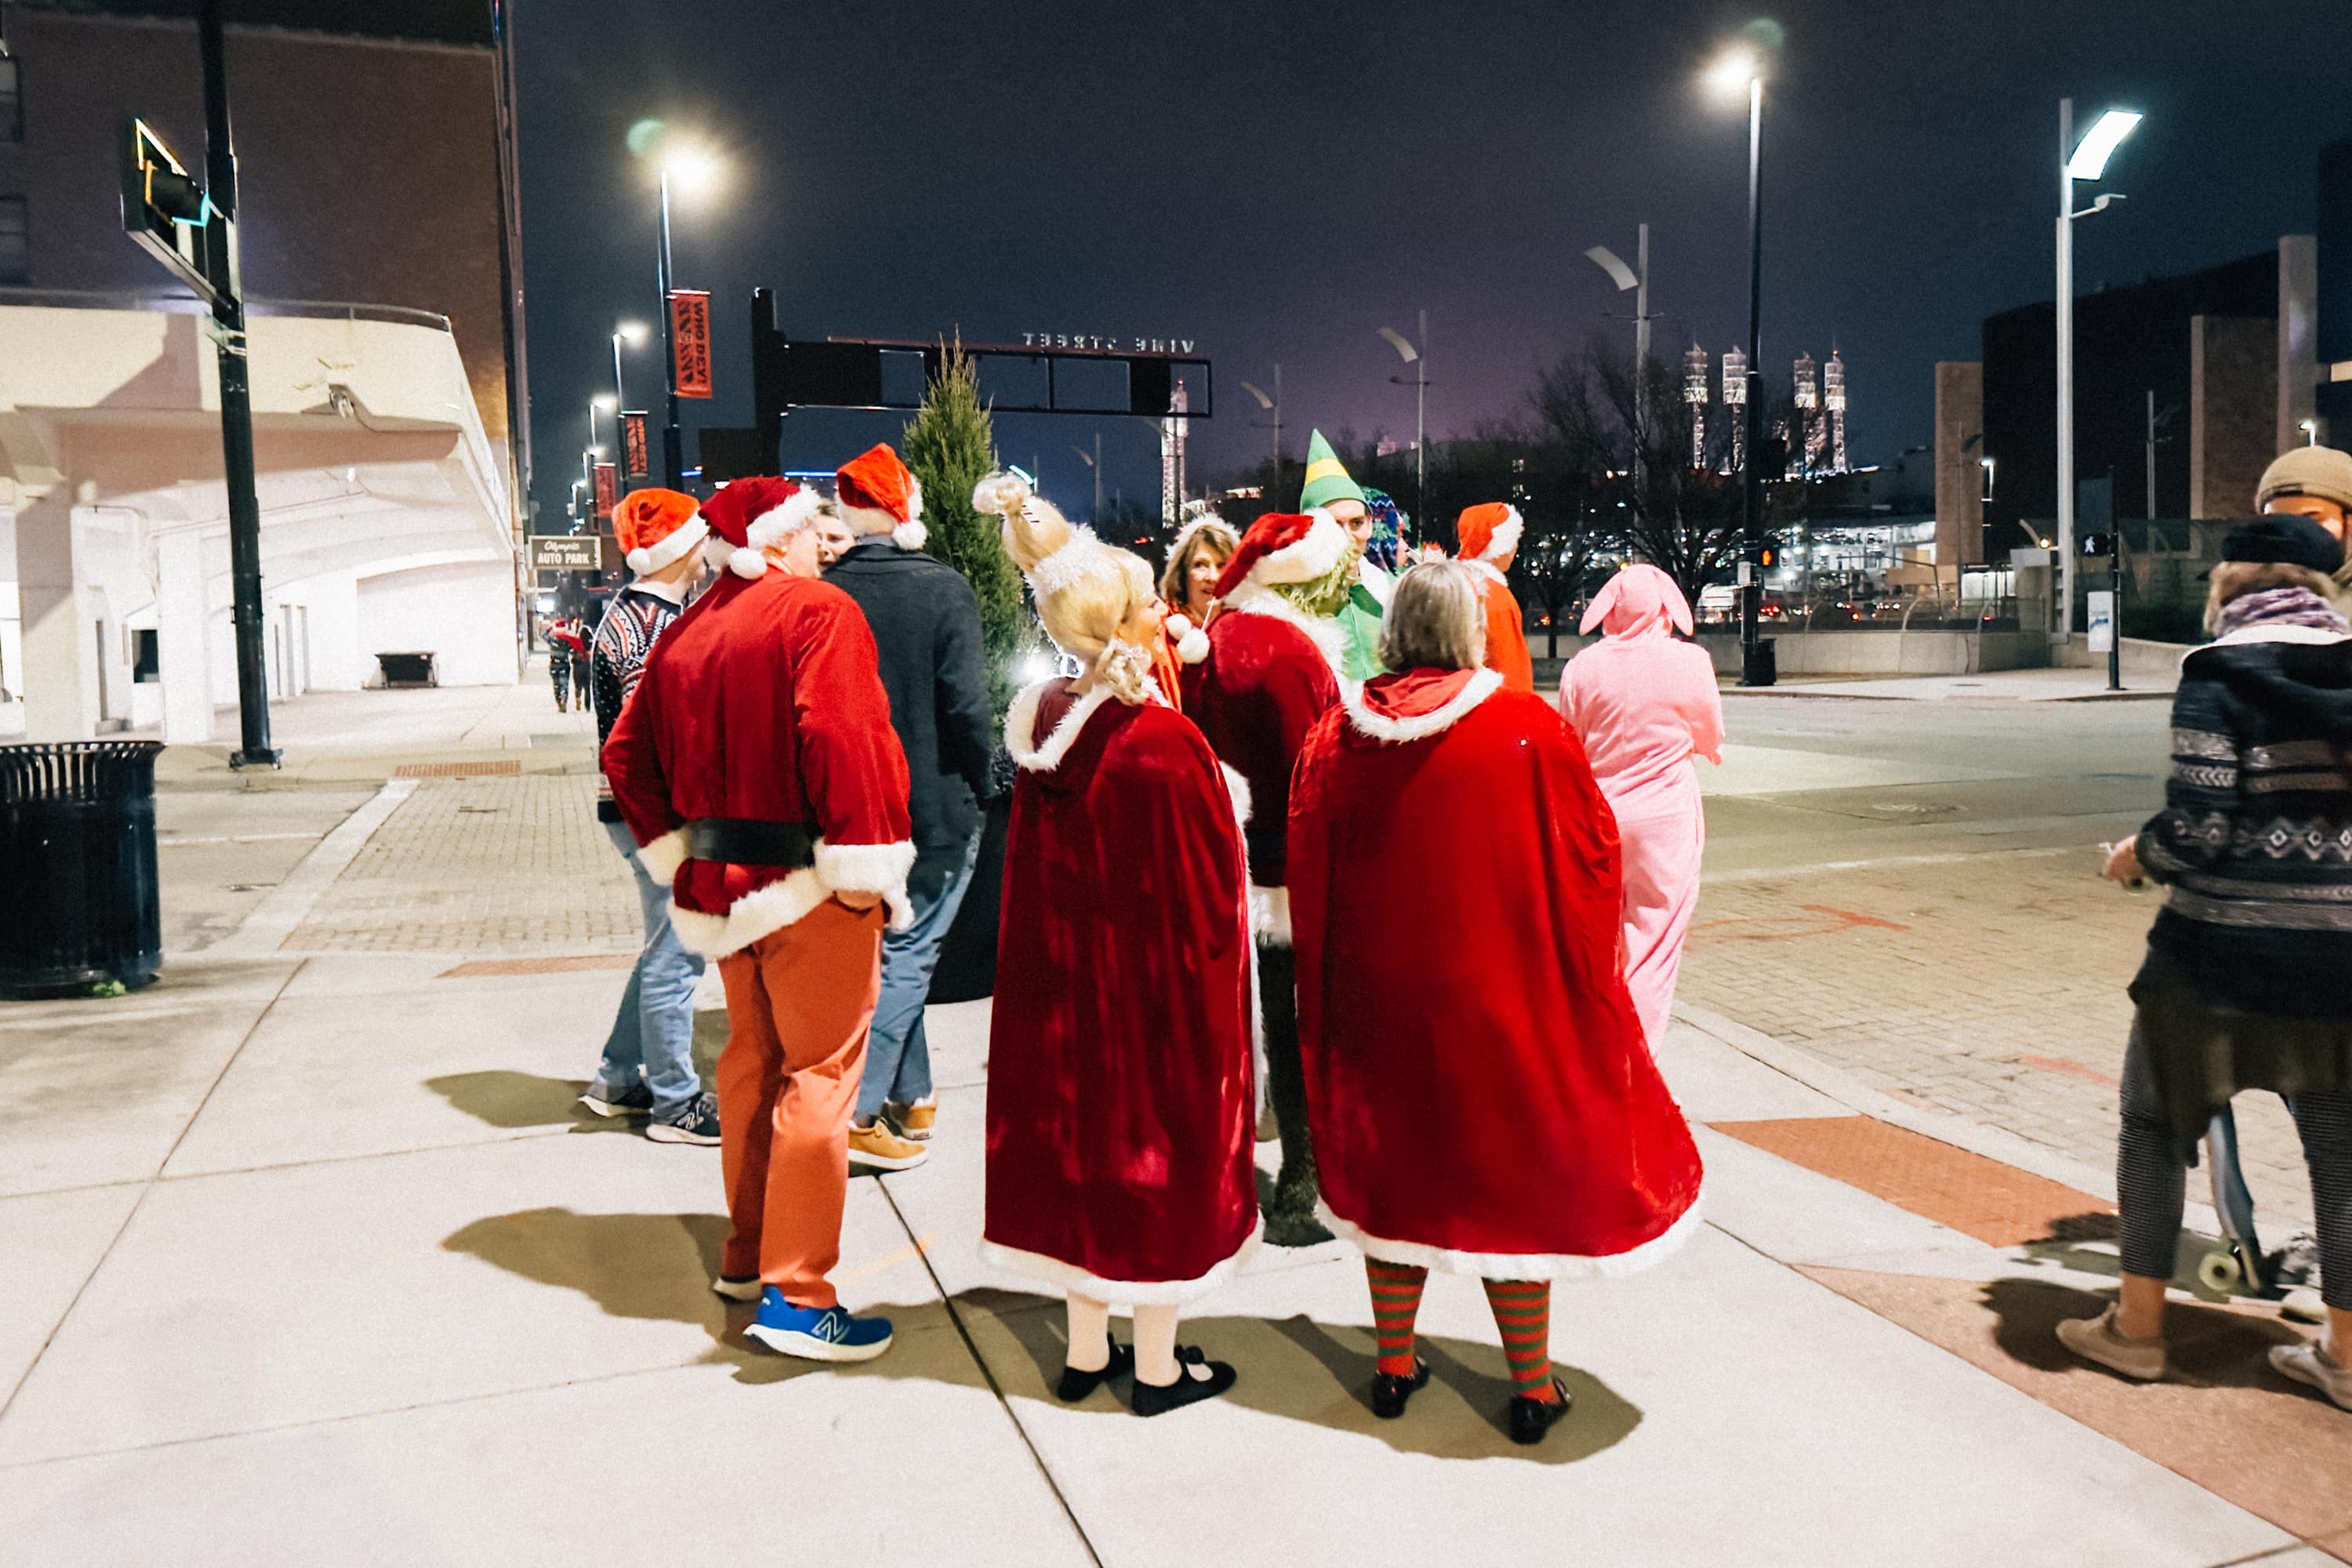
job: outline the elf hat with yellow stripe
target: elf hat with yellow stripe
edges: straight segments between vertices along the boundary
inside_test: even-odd
[[[1366,500],[1362,489],[1351,479],[1319,430],[1310,433],[1303,489],[1299,504],[1302,511],[1328,507],[1337,501],[1352,500],[1361,504]]]

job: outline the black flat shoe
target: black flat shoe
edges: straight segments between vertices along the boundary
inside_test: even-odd
[[[1410,1376],[1376,1372],[1371,1383],[1370,1397],[1372,1413],[1381,1419],[1395,1419],[1403,1414],[1411,1396],[1427,1384],[1431,1376],[1431,1370],[1425,1360],[1416,1357],[1414,1371]]]
[[[1087,1373],[1065,1365],[1055,1390],[1056,1398],[1066,1403],[1076,1403],[1087,1397],[1106,1382],[1114,1378],[1132,1375],[1134,1360],[1132,1349],[1111,1341],[1108,1363],[1103,1369]]]
[[[1549,1401],[1516,1395],[1511,1399],[1508,1411],[1509,1436],[1513,1443],[1531,1446],[1542,1440],[1550,1428],[1569,1413],[1570,1397],[1562,1381],[1555,1376],[1550,1383],[1556,1398]]]
[[[1139,1380],[1134,1383],[1132,1408],[1139,1416],[1154,1416],[1187,1405],[1219,1396],[1235,1385],[1238,1374],[1229,1363],[1208,1361],[1197,1347],[1185,1346],[1178,1348],[1179,1369],[1177,1382],[1168,1385],[1155,1385]],[[1189,1370],[1195,1366],[1204,1367],[1211,1374],[1205,1378],[1194,1378]]]

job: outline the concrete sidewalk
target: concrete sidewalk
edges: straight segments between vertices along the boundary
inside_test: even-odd
[[[1799,677],[1768,688],[1747,689],[1733,682],[1724,685],[1724,695],[1742,698],[1843,699],[1924,701],[1969,700],[2047,702],[2064,701],[2168,700],[2178,685],[2178,672],[2126,675],[2121,691],[2109,691],[2105,671],[2068,668],[2035,668],[1960,675],[1871,678]]]
[[[943,1105],[937,1156],[921,1170],[853,1183],[839,1280],[849,1305],[889,1311],[900,1339],[880,1362],[836,1370],[751,1352],[739,1336],[748,1314],[707,1291],[724,1224],[716,1152],[652,1144],[572,1109],[624,980],[628,942],[553,921],[537,900],[604,900],[567,846],[592,781],[558,774],[397,780],[322,842],[243,927],[128,998],[0,1006],[0,1560],[46,1563],[622,1563],[678,1553],[1018,1563],[1384,1563],[1525,1556],[1628,1564],[2312,1563],[2352,1556],[2352,1421],[2263,1367],[2261,1347],[2294,1331],[2251,1308],[2181,1308],[2183,1382],[2134,1388],[2054,1353],[2048,1324],[2091,1309],[2116,1268],[2100,1177],[2045,1151],[1901,1105],[1732,1020],[1686,1008],[1661,1058],[1708,1159],[1707,1222],[1685,1251],[1648,1275],[1559,1292],[1552,1348],[1579,1408],[1541,1447],[1515,1448],[1499,1429],[1508,1383],[1483,1296],[1468,1280],[1434,1281],[1422,1323],[1436,1381],[1401,1422],[1370,1415],[1370,1314],[1360,1262],[1344,1246],[1260,1253],[1186,1331],[1243,1374],[1231,1398],[1143,1423],[1108,1392],[1064,1407],[1048,1392],[1061,1358],[1058,1301],[978,1262],[987,1004],[932,1010]],[[698,1042],[716,1047],[724,1018],[702,1015]]]

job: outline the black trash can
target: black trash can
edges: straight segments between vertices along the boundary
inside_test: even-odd
[[[1759,638],[1751,644],[1744,645],[1743,652],[1741,685],[1752,688],[1771,687],[1777,684],[1777,659],[1775,641],[1770,638]]]
[[[161,963],[160,910],[153,789],[157,742],[109,741],[0,746],[0,997],[23,998],[77,994],[110,981],[131,989],[152,981]]]

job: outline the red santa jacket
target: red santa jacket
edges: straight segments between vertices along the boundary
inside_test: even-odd
[[[908,814],[908,771],[880,682],[876,645],[857,605],[835,586],[772,569],[752,581],[726,574],[656,645],[603,751],[603,766],[648,872],[671,882],[673,927],[688,950],[714,956],[730,953],[802,918],[839,890],[882,895],[899,927],[911,918],[904,886],[915,855]],[[794,868],[688,859],[682,826],[698,818],[735,818],[803,825],[817,837],[814,866]]]
[[[1264,589],[1219,611],[1206,631],[1211,648],[1204,661],[1183,668],[1183,711],[1197,724],[1222,762],[1242,776],[1253,805],[1245,830],[1254,927],[1260,941],[1284,947],[1291,942],[1286,867],[1286,822],[1292,771],[1310,729],[1339,700],[1340,689],[1330,657],[1301,613]]]

